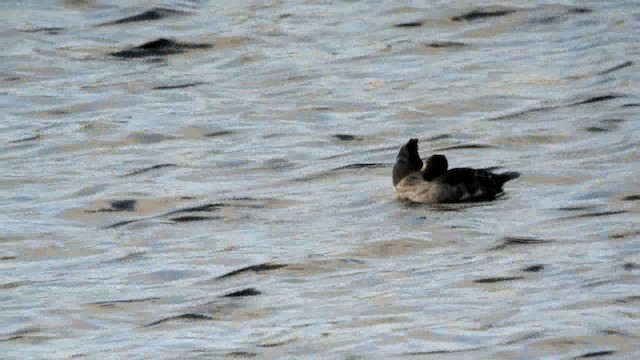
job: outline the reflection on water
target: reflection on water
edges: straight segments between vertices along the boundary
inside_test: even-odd
[[[640,233],[640,207],[637,49],[638,26],[635,2],[530,3],[481,7],[468,3],[431,2],[425,7],[382,2],[217,4],[198,0],[124,7],[119,2],[66,1],[55,4],[4,4],[0,101],[3,106],[0,202],[3,218],[0,237],[1,350],[9,358],[133,356],[162,353],[166,357],[332,357],[553,358],[637,357]],[[421,138],[421,153],[445,152],[451,166],[504,167],[524,174],[506,185],[507,195],[491,203],[424,206],[395,200],[390,171],[398,149],[410,137]]]

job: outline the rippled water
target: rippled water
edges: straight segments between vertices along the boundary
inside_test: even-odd
[[[4,111],[0,132],[0,301],[0,352],[3,358],[289,357],[344,358],[400,357],[433,358],[636,358],[640,353],[640,143],[638,76],[640,12],[636,1],[529,2],[462,2],[434,1],[401,5],[394,2],[247,2],[230,6],[208,1],[146,2],[129,8],[116,1],[16,2],[1,3],[0,102]],[[422,154],[445,153],[451,166],[502,167],[524,174],[506,185],[507,195],[495,202],[452,206],[413,205],[394,199],[390,170],[399,147],[411,137],[420,137]]]

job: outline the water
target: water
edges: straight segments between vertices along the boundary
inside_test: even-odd
[[[71,1],[63,2],[4,2],[1,7],[0,101],[4,114],[0,132],[0,244],[1,353],[3,358],[234,358],[514,358],[635,357],[639,355],[640,190],[638,38],[640,14],[634,1],[537,2],[518,1],[505,8],[497,2],[440,2],[397,4],[393,2],[249,2],[226,5],[208,1],[144,2],[129,8],[119,2]],[[445,153],[451,166],[501,166],[524,175],[506,185],[507,196],[492,203],[449,206],[414,206],[394,199],[390,170],[399,147],[411,137],[420,137],[422,154]],[[110,54],[163,38],[186,44],[212,45],[168,55],[123,59]],[[452,21],[475,10],[508,12],[502,16]],[[152,9],[157,20],[111,23]]]

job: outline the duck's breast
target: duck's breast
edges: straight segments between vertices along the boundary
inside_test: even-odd
[[[440,201],[442,187],[437,184],[424,180],[422,172],[415,172],[408,175],[399,182],[395,187],[397,196],[402,199],[406,199],[414,202],[423,203],[436,203]]]

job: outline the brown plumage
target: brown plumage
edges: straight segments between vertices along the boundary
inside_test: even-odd
[[[440,203],[486,201],[493,200],[503,193],[503,184],[520,176],[519,172],[508,172],[497,174],[487,169],[458,168],[448,169],[448,162],[444,155],[437,154],[430,157],[427,161],[423,162],[418,153],[418,139],[410,139],[399,151],[396,162],[393,168],[392,177],[394,187],[399,198],[421,203]]]

